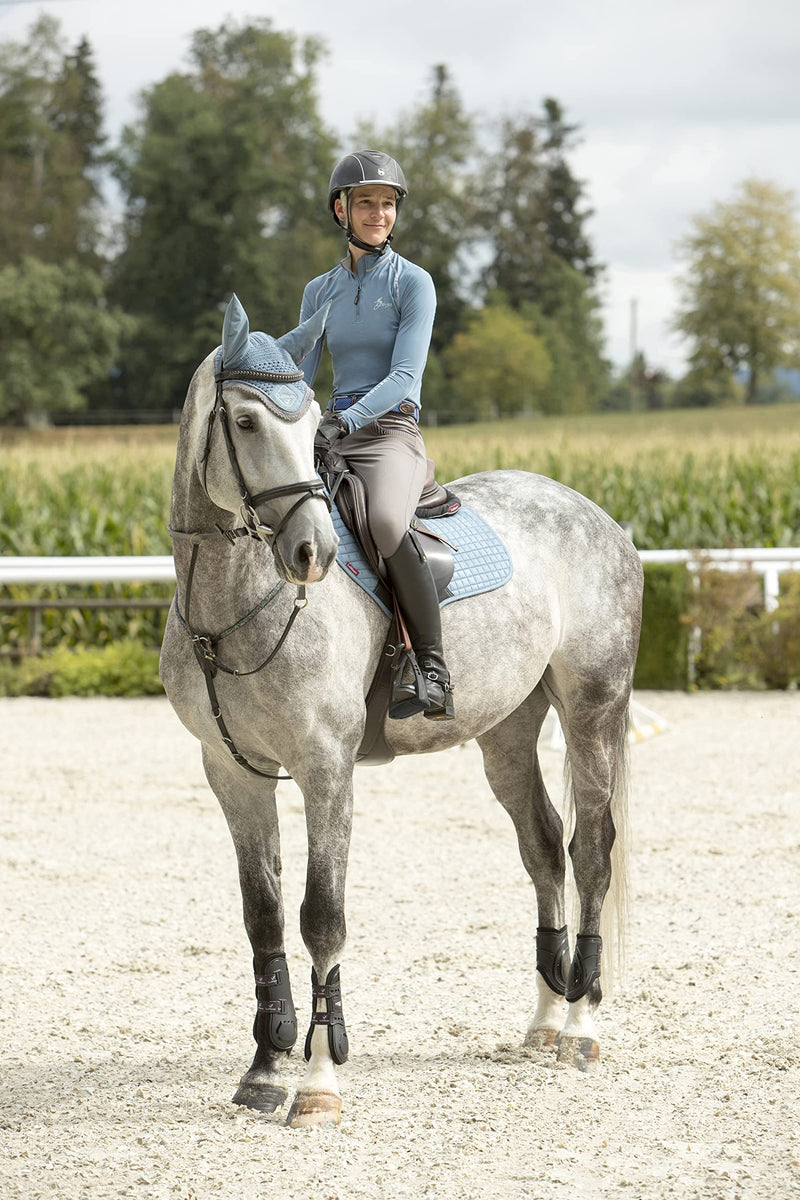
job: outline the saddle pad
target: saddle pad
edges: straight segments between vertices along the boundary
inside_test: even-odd
[[[472,509],[462,506],[454,515],[429,521],[428,526],[433,531],[439,532],[457,549],[454,553],[454,573],[448,588],[448,594],[440,603],[440,607],[461,599],[499,588],[509,580],[513,573],[513,564],[505,546],[493,529]],[[355,582],[364,589],[388,616],[393,615],[376,593],[379,581],[356,539],[344,523],[335,505],[331,514],[335,530],[340,539],[337,554],[337,563]]]

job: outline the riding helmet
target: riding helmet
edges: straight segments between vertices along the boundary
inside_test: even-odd
[[[346,155],[336,164],[331,175],[328,190],[328,205],[337,225],[341,225],[335,213],[334,203],[337,196],[344,190],[368,184],[385,184],[394,188],[398,194],[397,209],[409,190],[401,167],[391,156],[384,152],[371,150],[363,150]]]

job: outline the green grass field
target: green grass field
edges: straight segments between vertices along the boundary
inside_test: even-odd
[[[438,478],[449,480],[486,469],[517,468],[546,474],[586,494],[618,520],[631,523],[639,548],[800,545],[800,404],[751,409],[683,410],[661,413],[612,414],[481,423],[424,430],[429,454],[436,460]],[[133,427],[119,430],[79,428],[28,433],[5,431],[0,449],[0,552],[7,554],[168,554],[170,547],[166,526],[176,439],[175,427]]]
[[[494,422],[424,430],[429,455],[437,460],[437,476],[445,481],[495,467],[525,469],[553,477],[591,497],[617,520],[630,523],[639,549],[800,545],[800,405],[767,408],[601,415]],[[167,555],[172,549],[166,525],[177,435],[176,427],[77,428],[28,433],[6,430],[0,439],[0,553],[7,555]],[[164,611],[72,609],[41,614],[41,645],[45,648],[110,644],[126,638],[154,647],[160,640]],[[168,585],[58,585],[48,589],[0,588],[3,598],[95,596],[165,597],[172,591]],[[29,626],[26,613],[0,611],[0,645],[13,654],[27,642]]]

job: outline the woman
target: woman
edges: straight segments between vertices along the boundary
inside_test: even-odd
[[[390,577],[427,690],[400,683],[394,688],[389,715],[397,720],[421,711],[430,719],[453,718],[452,688],[443,655],[439,604],[431,572],[408,532],[426,477],[426,453],[417,422],[420,406],[420,385],[428,353],[436,305],[435,287],[429,273],[399,256],[389,247],[396,217],[408,190],[404,175],[396,161],[381,151],[360,151],[341,158],[330,177],[328,201],[335,222],[346,231],[348,254],[333,270],[311,281],[304,290],[301,321],[330,304],[325,335],[334,365],[334,389],[317,433],[314,450],[321,459],[340,457],[365,482],[369,528]],[[322,338],[302,364],[306,381],[312,387],[322,352]]]

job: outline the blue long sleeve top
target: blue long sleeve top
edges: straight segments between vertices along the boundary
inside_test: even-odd
[[[359,396],[357,402],[339,414],[352,433],[407,400],[420,407],[421,378],[426,364],[436,306],[436,293],[431,275],[388,248],[381,256],[362,255],[354,273],[344,262],[311,281],[304,290],[300,321],[306,320],[327,303],[331,303],[325,334],[334,365],[334,385],[332,398]],[[306,383],[313,387],[324,343],[321,337],[301,364]]]

